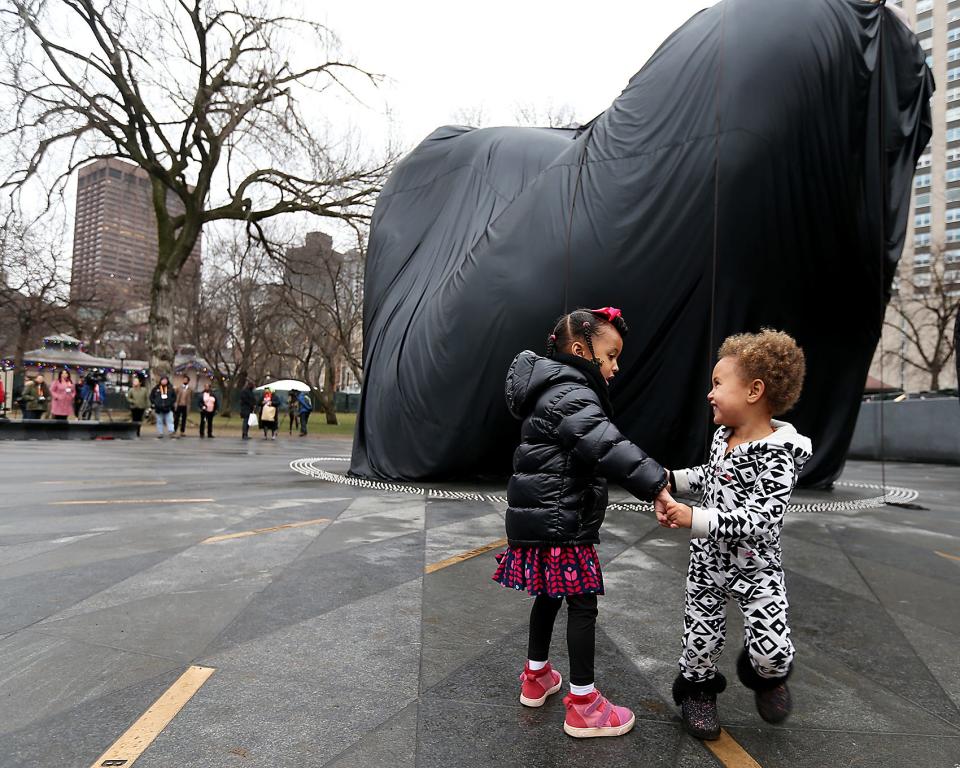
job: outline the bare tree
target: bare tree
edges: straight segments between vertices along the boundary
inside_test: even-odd
[[[885,324],[902,334],[903,349],[887,350],[886,356],[930,375],[930,390],[940,389],[940,375],[956,353],[958,337],[951,324],[956,322],[960,308],[960,267],[954,269],[949,277],[944,262],[944,246],[936,245],[931,248],[931,267],[929,272],[914,275],[913,286],[905,286],[891,299]]]
[[[132,324],[125,311],[126,303],[125,297],[118,293],[101,292],[87,296],[76,293],[75,285],[64,321],[72,335],[86,342],[96,355],[103,355],[117,350],[106,350],[101,347],[105,342],[109,345],[110,338],[120,334],[129,336]],[[128,348],[127,352],[133,351]]]
[[[319,404],[329,426],[339,424],[335,406],[336,376],[339,360],[339,346],[329,328],[311,317],[308,305],[296,305],[297,297],[290,297],[285,305],[290,310],[283,323],[287,341],[283,355],[295,364],[295,375],[309,385],[311,389],[319,392]]]
[[[56,237],[43,239],[32,229],[13,219],[9,219],[0,232],[0,314],[10,335],[6,342],[14,344],[14,370],[22,370],[25,351],[45,333],[67,327],[69,319],[68,288],[60,241]]]
[[[199,302],[194,314],[192,338],[197,351],[217,372],[217,381],[223,392],[225,404],[229,404],[248,379],[259,379],[264,375],[270,358],[280,349],[280,340],[274,337],[275,318],[282,309],[280,281],[277,270],[266,249],[245,239],[240,232],[212,240],[210,247],[210,264],[202,284]]]
[[[563,128],[574,128],[579,126],[574,109],[568,104],[556,104],[549,102],[544,105],[538,105],[531,103],[521,103],[516,105],[514,116],[518,125],[525,126]]]
[[[478,128],[487,126],[489,122],[489,117],[487,113],[485,105],[481,104],[457,108],[451,115],[451,119],[455,124],[460,125]]]
[[[170,372],[173,362],[174,291],[181,271],[204,225],[226,219],[245,223],[251,237],[261,236],[263,222],[283,213],[307,212],[352,223],[368,219],[377,193],[393,159],[390,153],[379,159],[364,159],[351,141],[338,146],[312,127],[301,107],[306,96],[312,101],[331,90],[350,93],[354,76],[376,84],[378,77],[336,57],[336,39],[328,28],[305,19],[267,12],[267,4],[249,0],[182,0],[160,3],[149,0],[6,0],[0,8],[0,32],[5,40],[5,73],[2,84],[17,105],[1,135],[15,149],[15,168],[1,184],[18,195],[37,179],[48,188],[48,204],[79,166],[93,158],[118,156],[137,164],[149,174],[158,230],[158,255],[151,288],[149,359],[154,372]],[[44,172],[53,165],[53,181],[46,185]]]
[[[326,341],[319,346],[335,351],[336,360],[347,365],[359,384],[363,382],[362,342],[363,294],[366,248],[366,232],[357,231],[355,247],[343,254],[332,247],[295,248],[287,249],[283,257],[284,284],[292,305],[318,324]],[[304,257],[293,255],[305,251]]]

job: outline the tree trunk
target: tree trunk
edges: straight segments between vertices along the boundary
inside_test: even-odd
[[[937,367],[930,370],[931,378],[931,382],[930,387],[931,391],[937,391],[940,387],[939,382],[939,378],[941,370],[941,367]]]
[[[154,274],[151,289],[151,304],[148,340],[150,371],[151,378],[154,383],[158,382],[163,375],[173,377],[174,359],[173,336],[176,278],[158,264]]]
[[[27,332],[21,327],[18,334],[14,357],[14,372],[22,371],[27,342]]]
[[[334,359],[330,356],[325,356],[325,377],[323,393],[323,407],[326,417],[326,424],[331,425],[337,425],[338,421],[335,409],[335,385],[336,371]]]

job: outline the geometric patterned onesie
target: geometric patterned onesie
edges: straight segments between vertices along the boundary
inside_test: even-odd
[[[771,688],[789,675],[794,655],[787,618],[788,605],[782,567],[780,538],[783,516],[803,465],[811,456],[811,442],[786,422],[771,420],[775,433],[760,440],[742,444],[727,453],[728,428],[722,426],[714,435],[707,465],[673,472],[677,495],[700,497],[700,505],[693,507],[689,562],[685,598],[683,651],[679,663],[683,684],[724,683],[715,665],[724,647],[726,598],[735,599],[744,615],[744,651],[736,665],[742,683],[753,689]]]

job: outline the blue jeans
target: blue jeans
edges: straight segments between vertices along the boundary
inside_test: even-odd
[[[174,423],[173,412],[167,412],[165,413],[156,413],[156,424],[158,436],[164,436],[164,426],[171,435],[174,431]]]

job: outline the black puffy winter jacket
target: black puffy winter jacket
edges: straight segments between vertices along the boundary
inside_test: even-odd
[[[651,501],[668,482],[665,470],[619,432],[610,420],[611,410],[606,383],[594,363],[573,355],[557,354],[553,360],[525,350],[514,359],[506,380],[506,400],[512,414],[523,421],[520,444],[514,455],[514,473],[509,483],[506,531],[510,546],[541,546],[553,544],[588,544],[597,543],[607,504],[607,478],[614,481],[639,498]]]

